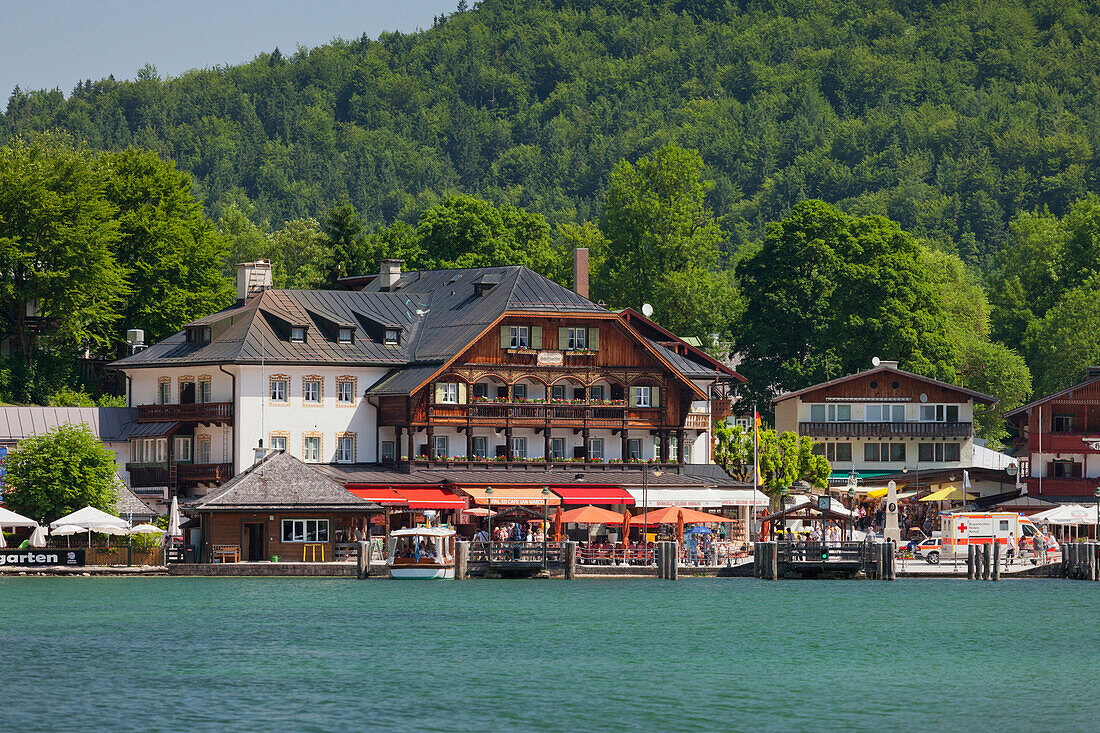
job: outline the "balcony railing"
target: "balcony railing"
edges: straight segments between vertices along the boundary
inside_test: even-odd
[[[175,421],[217,423],[228,423],[232,421],[233,415],[233,402],[219,402],[217,403],[159,404],[138,406],[138,422],[170,422]]]
[[[684,425],[685,429],[700,431],[706,431],[710,429],[710,415],[703,413],[689,413],[686,417]]]
[[[869,438],[888,437],[937,438],[969,438],[972,433],[972,424],[967,422],[854,422],[799,422],[799,434],[806,436],[826,438],[833,437]]]
[[[130,476],[130,484],[132,488],[136,489],[148,487],[164,487],[169,485],[169,474],[167,466],[157,466],[127,465]]]
[[[538,426],[547,423],[581,425],[586,424],[590,427],[616,427],[634,422],[659,423],[662,410],[658,407],[651,408],[629,407],[622,405],[591,405],[571,403],[511,403],[486,401],[464,405],[456,404],[437,404],[432,406],[433,421],[442,424],[461,424],[468,421],[472,424],[491,425],[505,424]]]
[[[180,464],[176,466],[178,482],[192,481],[205,482],[224,482],[233,476],[233,467],[231,463],[214,463],[210,464]]]

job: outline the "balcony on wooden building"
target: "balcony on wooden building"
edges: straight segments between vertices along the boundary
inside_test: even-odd
[[[973,429],[971,422],[887,422],[840,421],[836,422],[799,422],[799,434],[816,438],[875,438],[886,437],[909,438],[958,438],[965,439],[971,437]]]
[[[174,464],[162,463],[140,464],[126,464],[130,475],[130,486],[135,489],[154,487],[177,487],[183,485],[203,483],[218,484],[223,483],[233,476],[233,463],[182,463]]]
[[[233,415],[233,402],[210,402],[209,403],[155,404],[138,406],[138,422],[171,422],[175,421],[200,423],[214,425],[226,425],[232,423]]]

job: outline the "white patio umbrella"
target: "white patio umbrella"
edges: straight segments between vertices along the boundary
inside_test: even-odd
[[[0,549],[6,548],[6,541],[3,534],[2,528],[0,528]]]
[[[162,533],[165,531],[160,528],[150,524],[145,523],[134,526],[130,531],[130,534],[151,534]]]
[[[173,537],[180,535],[181,531],[181,517],[177,497],[173,495],[169,516],[168,534]]]
[[[87,530],[83,527],[68,524],[66,525],[61,525],[50,530],[50,536],[67,536],[85,532]]]
[[[6,527],[17,528],[38,526],[38,522],[34,520],[16,513],[0,506],[0,528]]]
[[[29,540],[29,547],[41,548],[46,546],[46,530],[39,524],[33,531]]]
[[[93,507],[87,506],[58,519],[50,524],[51,529],[66,524],[70,524],[82,527],[88,534],[88,547],[91,547],[90,535],[92,531],[110,534],[120,534],[119,532],[105,532],[102,527],[112,527],[124,530],[122,534],[129,534],[129,523],[120,518]]]
[[[127,526],[118,526],[111,524],[105,524],[103,525],[95,525],[88,528],[91,531],[108,535],[122,536],[130,534],[130,528]]]

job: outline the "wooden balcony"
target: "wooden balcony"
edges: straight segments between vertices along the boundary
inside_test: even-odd
[[[686,416],[684,428],[689,430],[704,431],[709,431],[711,426],[711,419],[709,414],[705,413],[690,413]]]
[[[219,402],[217,403],[159,404],[138,406],[138,422],[173,422],[177,421],[216,424],[231,424],[233,417],[233,402]]]
[[[1042,452],[1049,453],[1061,453],[1088,454],[1100,452],[1092,449],[1086,440],[1093,441],[1100,439],[1100,431],[1094,431],[1090,433],[1067,432],[1063,433],[1049,433],[1041,436]],[[1039,446],[1040,438],[1038,434],[1031,434],[1029,441],[1030,451],[1039,452]]]
[[[592,405],[581,403],[513,403],[486,401],[463,405],[449,404],[432,406],[432,424],[442,426],[482,425],[486,426],[543,427],[548,424],[556,427],[603,428],[660,427],[663,411],[660,407],[648,408],[631,408],[624,405]],[[426,415],[416,423],[427,424]]]
[[[799,422],[799,435],[820,438],[943,438],[964,439],[972,436],[972,424],[967,422],[854,422]]]
[[[192,482],[213,483],[223,483],[233,476],[233,467],[231,463],[216,463],[214,464],[181,464],[175,465],[178,483]]]
[[[1100,483],[1100,478],[1095,477],[1069,478],[1042,478],[1041,483],[1038,478],[1030,477],[1025,480],[1028,488],[1028,495],[1041,499],[1048,495],[1068,497],[1081,497],[1082,503],[1087,499],[1089,505],[1095,502],[1094,490]]]
[[[223,483],[233,476],[233,467],[231,463],[214,463],[210,464],[177,464],[171,467],[164,465],[152,465],[128,464],[131,486],[137,493],[139,489],[150,487],[176,487],[185,483]]]

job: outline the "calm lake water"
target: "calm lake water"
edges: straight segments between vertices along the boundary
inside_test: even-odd
[[[13,731],[298,730],[701,730],[1097,730],[1100,661],[1100,585],[1056,580],[1008,580],[997,583],[915,579],[893,582],[767,582],[748,579],[408,582],[338,579],[132,578],[21,578],[0,578],[0,661],[6,670],[0,695],[0,729]]]

